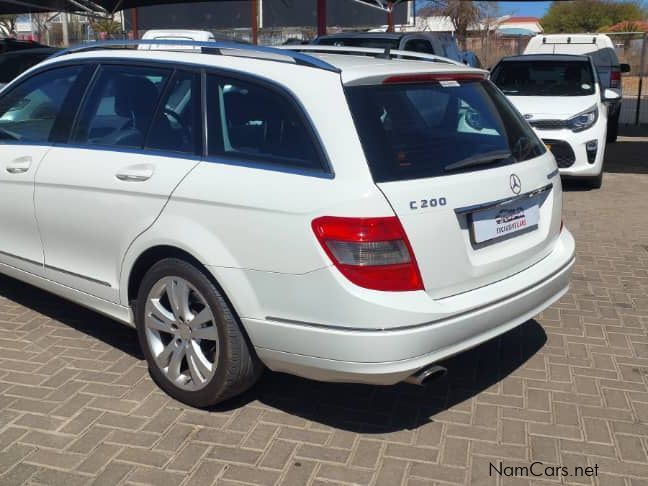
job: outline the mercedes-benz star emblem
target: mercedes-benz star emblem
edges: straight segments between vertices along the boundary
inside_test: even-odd
[[[524,114],[524,118],[527,120],[529,120],[533,118],[533,114]]]
[[[510,177],[510,187],[513,193],[516,194],[520,194],[520,193],[522,189],[522,184],[520,178],[515,174],[511,174]]]

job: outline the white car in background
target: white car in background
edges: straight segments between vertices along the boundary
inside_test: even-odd
[[[586,55],[592,58],[602,90],[611,89],[619,95],[616,100],[609,102],[607,134],[607,142],[616,142],[618,131],[619,119],[623,97],[622,73],[630,73],[630,64],[620,63],[613,40],[607,35],[582,33],[578,34],[564,33],[560,34],[540,35],[531,38],[523,54],[559,54]]]
[[[167,29],[165,30],[150,30],[144,33],[141,40],[148,41],[152,41],[156,40],[165,41],[181,41],[204,42],[216,41],[214,34],[208,31],[194,30]],[[200,50],[198,47],[178,45],[174,46],[164,43],[166,45],[149,43],[138,45],[138,50]]]
[[[208,406],[243,392],[255,382],[264,367],[318,380],[388,385],[404,381],[421,383],[442,369],[434,363],[500,335],[534,317],[566,293],[574,260],[575,241],[562,223],[562,188],[554,158],[501,92],[487,78],[487,72],[445,61],[425,62],[391,58],[378,49],[378,57],[321,52],[313,55],[253,46],[205,43],[196,51],[159,50],[155,55],[115,42],[82,47],[46,61],[12,82],[0,96],[0,271],[137,327],[139,341],[155,381],[174,398],[195,406]]]
[[[491,71],[491,79],[511,101],[553,153],[562,175],[586,178],[588,183],[594,187],[601,187],[608,117],[608,103],[618,100],[619,94],[610,89],[602,90],[598,81],[596,71],[589,56],[549,54],[504,57]]]

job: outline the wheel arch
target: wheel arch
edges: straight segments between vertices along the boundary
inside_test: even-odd
[[[134,309],[133,303],[137,298],[137,292],[144,276],[149,269],[158,262],[167,258],[178,258],[194,265],[206,275],[219,290],[238,318],[246,317],[251,313],[255,314],[258,307],[258,303],[252,287],[241,269],[226,267],[218,267],[205,264],[199,255],[178,245],[164,242],[141,248],[136,252],[132,251],[124,266],[121,281],[121,301],[126,305]]]

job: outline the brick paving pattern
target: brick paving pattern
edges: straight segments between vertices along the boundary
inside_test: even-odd
[[[134,331],[84,309],[7,278],[0,279],[0,486],[25,484],[54,486],[135,484],[174,485],[312,485],[339,484],[420,486],[453,484],[494,485],[559,484],[648,485],[648,171],[624,170],[623,161],[615,160],[600,191],[570,190],[565,193],[566,221],[578,240],[578,260],[570,293],[546,312],[502,337],[448,361],[449,374],[424,389],[404,384],[388,388],[318,383],[268,372],[258,386],[241,398],[209,411],[191,409],[165,396],[150,379],[140,353]],[[512,477],[493,473],[490,463],[500,467],[527,466],[534,461],[567,468],[597,466],[597,477]]]

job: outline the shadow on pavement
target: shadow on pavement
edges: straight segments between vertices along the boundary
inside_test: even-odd
[[[267,372],[257,386],[238,399],[225,405],[229,410],[249,401],[255,400],[288,413],[328,426],[359,433],[378,434],[416,428],[432,421],[435,415],[480,393],[499,382],[520,367],[541,349],[547,340],[544,330],[535,320],[531,320],[501,336],[440,363],[449,370],[446,375],[421,387],[405,384],[390,386],[376,386],[349,384],[321,383],[279,373]]]
[[[0,295],[23,306],[46,316],[52,319],[99,340],[137,359],[143,359],[143,355],[140,350],[135,329],[49,293],[9,277],[0,275]]]
[[[636,133],[628,134],[628,136],[620,136],[616,143],[607,144],[606,149],[604,167],[604,172],[609,173],[625,173],[648,174],[648,128],[642,137]]]
[[[535,320],[531,320],[501,336],[454,357],[439,363],[448,369],[448,374],[422,387],[405,384],[390,386],[375,386],[316,382],[289,375],[267,371],[256,386],[244,394],[211,409],[216,412],[235,409],[256,401],[297,416],[325,425],[351,431],[380,434],[415,428],[431,421],[435,415],[484,391],[520,367],[543,347],[547,339],[545,332]],[[37,312],[111,346],[138,359],[143,358],[134,329],[58,297],[8,277],[0,276],[0,295],[27,308]]]

